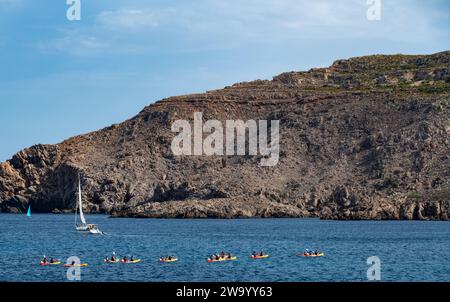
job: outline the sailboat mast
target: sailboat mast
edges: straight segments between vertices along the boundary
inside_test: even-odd
[[[82,202],[81,189],[81,181],[79,176],[78,181],[78,200],[80,208],[81,211]]]
[[[77,196],[75,204],[76,204],[75,209],[75,226],[77,226],[77,222],[78,206],[78,197],[79,191],[77,191],[76,196]],[[80,181],[80,177],[78,174],[78,184]]]

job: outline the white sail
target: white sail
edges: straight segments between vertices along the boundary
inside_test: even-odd
[[[79,205],[80,219],[83,225],[84,224],[85,226],[86,222],[83,212],[82,205],[81,186],[81,183],[79,178],[78,187],[78,197]]]

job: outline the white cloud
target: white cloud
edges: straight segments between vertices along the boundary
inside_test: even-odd
[[[416,32],[431,31],[430,16],[411,1],[403,0],[392,1],[382,0],[383,17],[374,29],[374,22],[369,22],[366,18],[367,5],[366,0],[344,0],[340,1],[320,0],[268,0],[264,1],[258,0],[199,0],[194,2],[182,2],[170,8],[152,8],[151,4],[139,9],[131,9],[125,8],[114,11],[103,11],[98,18],[98,22],[110,30],[123,30],[138,31],[155,28],[166,31],[170,34],[174,32],[181,31],[191,36],[210,35],[218,37],[235,39],[252,37],[260,39],[264,37],[277,40],[295,38],[295,36],[321,38],[343,38],[360,37],[363,33],[378,37],[397,35],[396,39],[408,41],[417,39]]]
[[[164,16],[160,11],[156,12],[148,10],[124,9],[114,11],[104,11],[99,14],[98,18],[98,22],[103,26],[110,29],[119,29],[136,30],[153,28],[159,25],[159,20]]]
[[[92,26],[85,27],[77,33],[68,33],[65,37],[51,42],[49,46],[61,51],[65,49],[73,54],[97,54],[99,49],[103,48],[109,52],[145,52],[155,50],[173,50],[174,44],[181,45],[184,50],[191,48],[220,49],[243,47],[253,43],[278,45],[285,42],[298,43],[305,43],[309,40],[324,41],[343,39],[367,39],[408,43],[417,43],[418,40],[433,42],[441,29],[437,29],[433,23],[435,10],[424,10],[415,2],[404,0],[391,1],[382,0],[382,20],[377,22],[371,22],[366,19],[367,4],[365,0],[344,0],[340,1],[320,0],[311,1],[303,0],[227,0],[200,0],[193,2],[179,2],[169,7],[155,7],[151,4],[141,3],[138,8],[125,7],[115,10],[108,10],[99,13]],[[75,41],[79,41],[78,46],[72,46]]]
[[[103,51],[109,47],[108,43],[101,41],[94,36],[92,36],[72,30],[62,30],[63,36],[59,38],[53,40],[42,42],[37,43],[35,46],[40,50],[44,52],[66,52],[78,56],[86,56],[95,54],[99,54]]]

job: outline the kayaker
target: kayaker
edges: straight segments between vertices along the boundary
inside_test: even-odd
[[[134,261],[134,257],[132,256],[131,255],[130,261],[133,262]]]
[[[128,262],[128,259],[125,255],[122,260],[124,262]]]
[[[259,256],[262,256],[260,257],[264,256],[264,252],[262,251],[261,251]]]
[[[252,254],[252,256],[256,257],[257,255],[256,251],[253,251]]]
[[[56,262],[54,258],[50,258],[50,263],[52,264]]]
[[[75,266],[76,262],[74,261],[72,261],[71,266]]]
[[[45,255],[44,254],[44,258],[40,261],[45,264],[49,262],[48,261]]]

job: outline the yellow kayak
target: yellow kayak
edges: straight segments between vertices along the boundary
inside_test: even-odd
[[[249,258],[254,259],[264,259],[269,258],[269,255],[267,254],[262,256],[260,255],[253,255]]]
[[[178,260],[178,258],[174,258],[170,259],[160,259],[160,262],[165,263],[170,263],[177,262]]]
[[[121,263],[128,264],[133,264],[140,263],[141,261],[141,259],[135,259],[137,260],[129,261],[131,260],[125,261],[121,260]]]
[[[324,253],[320,253],[318,254],[301,254],[298,256],[307,257],[324,257],[325,255]]]
[[[235,256],[231,257],[225,257],[217,259],[208,259],[207,261],[210,263],[217,262],[232,261],[237,260],[237,257]]]

